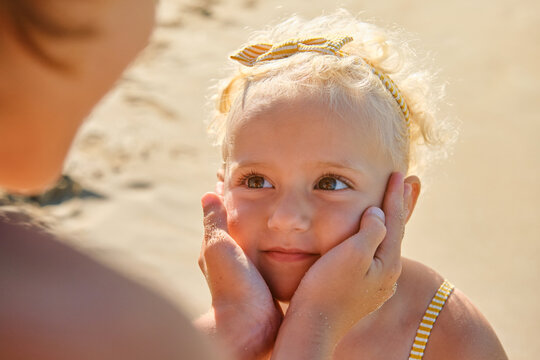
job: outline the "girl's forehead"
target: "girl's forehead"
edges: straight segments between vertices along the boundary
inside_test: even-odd
[[[379,148],[380,143],[369,125],[369,119],[362,118],[362,114],[349,111],[338,112],[319,98],[307,97],[298,97],[281,99],[265,103],[262,107],[247,108],[238,115],[238,119],[230,126],[227,142],[228,158],[235,161],[241,159],[248,158],[268,159],[286,157],[295,157],[316,161],[331,162],[337,159],[347,159],[354,161],[358,158],[370,157],[375,160],[385,160],[386,156],[380,156],[386,153]]]
[[[299,125],[308,127],[314,125],[305,114],[310,114],[319,121],[319,125],[347,127],[351,130],[360,129],[364,132],[368,131],[374,126],[370,126],[371,121],[364,110],[360,105],[356,107],[339,104],[331,104],[326,97],[316,94],[298,94],[294,96],[274,96],[261,94],[250,98],[234,115],[229,123],[232,125],[231,130],[244,127],[250,124],[270,117],[278,120],[282,118],[301,117],[306,118],[304,123],[299,123]]]

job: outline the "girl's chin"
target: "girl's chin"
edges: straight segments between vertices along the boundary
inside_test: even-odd
[[[286,303],[290,302],[290,301],[299,285],[299,282],[290,282],[283,283],[285,282],[276,283],[267,281],[269,287],[273,297],[278,301]]]
[[[271,293],[274,298],[281,302],[289,302],[295,293],[302,279],[312,264],[295,264],[295,266],[274,266],[273,264],[259,263],[258,269],[269,288]]]

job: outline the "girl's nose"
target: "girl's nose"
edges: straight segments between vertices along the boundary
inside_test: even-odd
[[[311,210],[307,199],[304,199],[297,194],[290,193],[288,194],[284,194],[278,198],[268,220],[268,226],[271,230],[289,233],[290,232],[303,232],[308,230],[311,226]]]

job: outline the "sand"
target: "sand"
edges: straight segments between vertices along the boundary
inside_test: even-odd
[[[344,1],[314,0],[310,1],[210,0],[177,1],[165,0],[160,3],[156,30],[148,47],[83,125],[66,163],[64,172],[101,197],[74,198],[61,204],[43,207],[45,214],[75,246],[147,284],[180,304],[193,318],[207,309],[210,297],[196,263],[202,235],[200,197],[205,191],[212,190],[219,161],[217,150],[208,145],[203,120],[208,117],[207,90],[220,75],[229,53],[245,41],[246,32],[294,13],[310,17],[342,6],[384,24],[395,24],[408,30],[418,39],[417,45],[432,52],[441,69],[440,76],[446,80],[451,113],[462,121],[461,136],[450,159],[433,169],[428,190],[421,198],[404,240],[404,254],[434,267],[468,295],[491,322],[511,358],[517,360],[534,358],[540,351],[540,312],[537,297],[540,293],[535,284],[540,274],[539,182],[540,124],[538,117],[540,71],[537,65],[540,58],[540,3],[533,1]]]

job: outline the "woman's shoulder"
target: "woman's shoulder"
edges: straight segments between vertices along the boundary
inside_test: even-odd
[[[501,344],[489,323],[479,310],[463,292],[456,287],[447,299],[432,329],[424,354],[424,360],[436,359],[441,360],[470,359],[479,359],[502,360],[507,358]],[[414,287],[422,288],[433,296],[444,281],[443,277],[435,271],[427,266],[412,260],[404,259],[404,279],[407,283],[407,289],[414,291]]]

